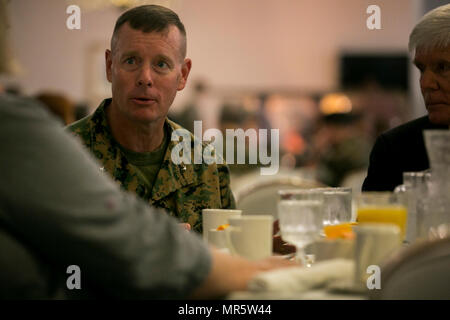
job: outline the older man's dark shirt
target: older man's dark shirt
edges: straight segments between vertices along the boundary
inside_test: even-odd
[[[429,162],[423,136],[423,130],[432,129],[448,129],[448,126],[431,124],[427,115],[387,131],[378,137],[371,152],[368,173],[362,187],[362,191],[392,191],[403,182],[403,172],[414,172],[429,169]]]

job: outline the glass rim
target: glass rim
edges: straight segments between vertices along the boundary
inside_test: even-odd
[[[333,188],[322,188],[322,191],[324,195],[338,195],[343,194],[352,195],[353,193],[353,188],[349,187],[337,187]]]
[[[307,188],[301,189],[303,188],[293,189],[286,189],[278,190],[278,195],[283,195],[290,194],[288,195],[304,194],[308,194],[321,193],[329,191],[329,192],[338,191],[348,191],[352,192],[352,188],[350,187],[320,187],[318,188]]]
[[[289,205],[294,204],[313,205],[323,205],[324,202],[322,200],[314,199],[286,199],[281,201],[278,203],[284,205],[288,204]]]
[[[392,191],[365,191],[357,195],[355,200],[359,203],[365,199],[369,200],[370,199],[379,199],[385,201],[385,200],[390,201],[396,201],[401,200],[401,195]]]

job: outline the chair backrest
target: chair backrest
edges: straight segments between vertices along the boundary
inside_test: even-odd
[[[385,263],[381,270],[381,290],[372,290],[370,297],[373,299],[384,299],[450,299],[450,238],[426,241],[414,244],[404,250],[399,254],[393,257]]]
[[[290,189],[313,188],[323,187],[325,186],[317,181],[305,179],[297,176],[272,176],[274,177],[253,181],[253,182],[243,186],[235,192],[235,196],[237,204],[237,208],[243,210],[243,214],[249,215],[254,214],[262,214],[273,215],[276,220],[277,217],[278,190]]]

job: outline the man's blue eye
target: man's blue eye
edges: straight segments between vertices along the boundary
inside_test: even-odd
[[[128,64],[134,64],[135,60],[134,58],[128,58],[128,60],[127,58],[125,62]]]
[[[158,63],[157,62],[157,66],[160,68],[164,68],[168,67],[167,63],[162,61]]]

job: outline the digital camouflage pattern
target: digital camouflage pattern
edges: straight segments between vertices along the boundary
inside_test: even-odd
[[[177,142],[170,140],[152,190],[147,187],[140,171],[137,167],[129,163],[113,138],[109,127],[107,123],[105,109],[111,103],[111,99],[105,99],[93,114],[78,121],[66,128],[80,138],[82,142],[100,161],[101,168],[108,172],[120,185],[123,189],[133,192],[153,206],[167,209],[170,215],[175,216],[182,222],[189,223],[195,231],[202,232],[202,218],[201,213],[203,208],[217,208],[230,209],[235,208],[235,201],[230,186],[230,177],[229,170],[226,164],[185,164],[175,165],[171,159],[171,153]],[[172,121],[165,119],[172,135],[172,131],[183,128]],[[191,158],[193,160],[194,138],[191,133],[192,153]]]

